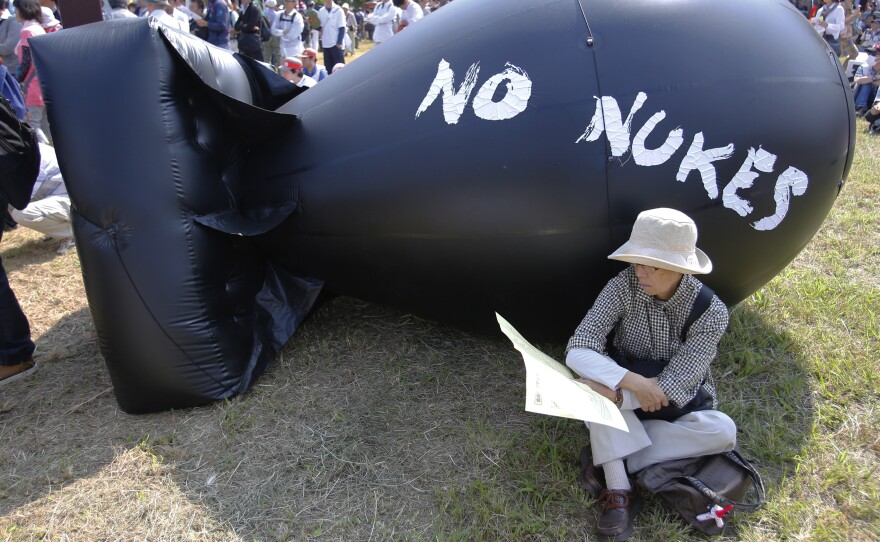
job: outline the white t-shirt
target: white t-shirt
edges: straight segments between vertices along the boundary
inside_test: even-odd
[[[843,7],[839,3],[832,9],[827,9],[827,6],[824,6],[817,11],[816,16],[813,21],[814,28],[821,34],[827,34],[833,39],[837,40],[845,25],[845,12]],[[820,18],[824,20],[827,24],[827,29],[817,25]]]
[[[188,22],[185,27],[174,17],[168,14],[163,9],[159,8],[152,11],[148,16],[157,21],[157,22],[170,28],[177,29],[189,33]]]
[[[373,39],[374,43],[381,43],[393,36],[393,31],[392,24],[399,10],[393,4],[391,0],[376,5],[372,13],[367,17],[367,21],[374,24]]]
[[[410,1],[406,9],[402,11],[401,15],[401,19],[407,22],[407,25],[411,25],[424,17],[422,7],[414,0],[410,0]]]
[[[345,28],[345,17],[342,8],[334,4],[330,12],[327,12],[326,6],[321,8],[318,13],[322,28],[321,41],[322,47],[326,49],[337,46],[338,34],[340,28]]]
[[[297,83],[294,84],[298,85],[296,86],[309,88],[317,84],[316,80],[306,75],[304,75],[301,80]]]

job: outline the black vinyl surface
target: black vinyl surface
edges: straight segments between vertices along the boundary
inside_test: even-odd
[[[101,22],[33,40],[33,46],[60,162],[75,207],[75,231],[89,302],[119,403],[126,411],[141,412],[200,404],[246,391],[307,314],[320,289],[398,307],[422,316],[483,332],[496,332],[496,310],[530,339],[566,339],[603,285],[622,265],[605,257],[626,240],[637,213],[652,207],[673,207],[690,215],[699,226],[699,245],[716,266],[703,280],[731,305],[747,297],[787,265],[816,232],[833,204],[852,159],[855,124],[849,87],[832,52],[798,12],[783,0],[703,1],[456,0],[298,96],[269,71],[243,59],[235,63],[248,77],[253,104],[242,103],[208,86],[188,67],[231,53],[188,45],[188,35],[170,41],[143,20]],[[429,89],[445,86],[431,103]]]

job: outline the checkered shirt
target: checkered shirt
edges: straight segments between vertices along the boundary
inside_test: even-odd
[[[668,301],[660,301],[641,290],[633,265],[629,266],[606,285],[568,343],[566,351],[576,348],[588,348],[607,356],[606,343],[608,334],[616,327],[614,346],[629,358],[668,360],[668,364],[658,377],[658,383],[672,403],[680,407],[686,405],[694,397],[705,377],[704,390],[712,397],[714,408],[718,408],[715,385],[709,365],[716,356],[718,343],[728,324],[729,317],[727,308],[718,297],[714,296],[705,312],[692,325],[683,344],[680,339],[681,331],[700,290],[701,282],[689,274],[684,276],[676,292]]]

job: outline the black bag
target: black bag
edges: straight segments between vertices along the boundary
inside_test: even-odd
[[[729,512],[757,510],[765,504],[765,491],[762,479],[752,464],[742,456],[738,450],[730,452],[666,462],[647,467],[636,474],[636,482],[643,489],[657,495],[666,508],[677,513],[688,523],[698,530],[709,535],[717,535],[723,531],[723,525],[719,526],[714,519],[698,520],[697,517],[710,511],[715,504],[721,507],[734,506]],[[752,487],[754,491],[754,503],[743,502]]]
[[[0,200],[4,200],[17,209],[24,209],[30,201],[32,191],[40,168],[40,154],[34,130],[25,123],[19,120],[6,98],[0,96]]]
[[[671,404],[656,411],[648,412],[638,408],[633,411],[639,419],[654,419],[672,421],[690,412],[713,409],[713,400],[703,389],[703,383],[701,383],[694,398],[681,408]],[[667,365],[669,361],[629,358],[613,347],[613,332],[609,336],[607,342],[610,356],[623,368],[647,378],[657,377]],[[681,341],[684,342],[691,326],[710,306],[714,293],[708,286],[702,285],[689,314],[681,330]]]
[[[267,18],[261,15],[260,20],[260,37],[262,42],[266,42],[270,40],[272,36],[271,31],[270,25]]]

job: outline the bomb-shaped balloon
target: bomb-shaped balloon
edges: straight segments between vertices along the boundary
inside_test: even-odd
[[[566,338],[601,288],[622,265],[605,258],[628,237],[634,219],[644,208],[671,207],[687,213],[699,225],[699,244],[716,266],[704,280],[729,304],[745,298],[781,270],[816,232],[834,201],[851,162],[855,122],[847,82],[827,44],[788,2],[676,3],[557,0],[488,2],[459,0],[434,12],[304,93],[257,63],[144,21],[97,23],[33,41],[61,166],[75,207],[75,229],[90,305],[119,402],[126,411],[139,412],[204,403],[245,391],[307,314],[320,288],[405,309],[426,317],[480,331],[494,330],[497,310],[531,338]]]

